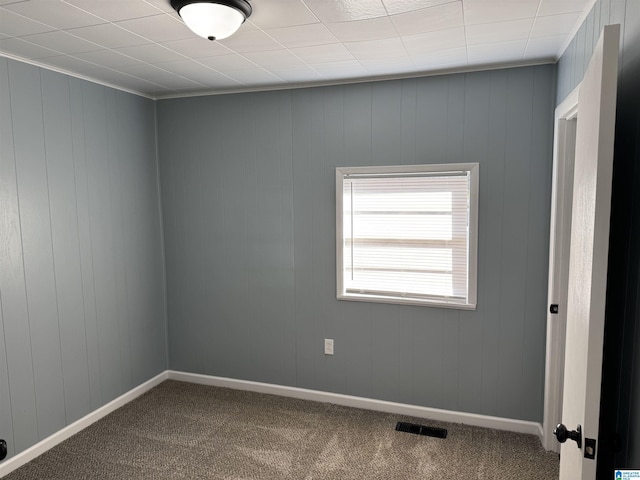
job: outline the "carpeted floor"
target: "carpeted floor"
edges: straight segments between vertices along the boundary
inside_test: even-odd
[[[514,479],[558,480],[558,456],[543,450],[537,437],[455,424],[449,424],[326,404],[221,388],[167,381],[5,477],[6,480],[57,479],[268,479],[289,480],[333,479],[337,480],[364,479],[394,480],[399,479]],[[394,431],[397,421],[407,421],[448,429],[447,439],[441,439]]]

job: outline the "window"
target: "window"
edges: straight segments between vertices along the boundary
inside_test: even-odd
[[[337,298],[344,300],[416,304],[467,309],[476,309],[477,204],[478,200],[478,163],[378,167],[336,168],[337,232]]]

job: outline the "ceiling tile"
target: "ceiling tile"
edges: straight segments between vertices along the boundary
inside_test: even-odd
[[[489,23],[535,17],[538,7],[539,0],[511,0],[507,1],[487,0],[465,0],[463,4],[465,20],[465,25],[470,25],[482,23]]]
[[[269,72],[261,68],[256,68],[252,69],[238,70],[228,74],[233,79],[243,84],[248,84],[258,86],[263,86],[276,85],[282,82],[280,78]]]
[[[147,44],[151,42],[147,38],[136,35],[121,27],[111,23],[104,24],[68,30],[66,32],[75,36],[102,46],[106,48],[118,48],[137,45]]]
[[[165,14],[167,13],[117,22],[116,24],[131,32],[144,37],[155,42],[163,42],[188,38],[195,36],[181,20],[177,14]]]
[[[64,55],[49,57],[42,59],[43,64],[69,71],[81,73],[97,68],[95,64],[83,60],[72,56]]]
[[[434,69],[453,68],[457,68],[466,67],[468,64],[467,51],[466,47],[453,48],[455,49],[442,50],[426,53],[412,55],[412,58],[416,67],[416,72],[427,72]]]
[[[65,2],[94,15],[110,22],[155,15],[162,12],[156,7],[143,1],[119,0],[100,1],[94,0],[64,0]],[[168,5],[169,0],[165,1]]]
[[[84,73],[86,77],[92,78],[99,82],[119,86],[136,91],[154,92],[158,94],[165,94],[173,91],[156,83],[145,80],[137,77],[131,76],[115,70],[104,68],[98,68]]]
[[[307,0],[306,4],[321,21],[325,22],[331,22],[354,21],[386,16],[387,13],[382,0]]]
[[[591,3],[590,0],[564,0],[560,1],[556,0],[541,0],[538,12],[538,16],[544,16],[575,12],[582,13],[585,8]]]
[[[383,75],[404,74],[416,71],[415,70],[415,66],[410,58],[406,57],[407,58],[395,59],[390,59],[384,62],[381,62],[373,60],[361,60],[360,62],[367,72],[374,75]]]
[[[361,42],[354,42],[344,43],[347,48],[356,59],[360,61],[381,60],[385,61],[400,58],[410,59],[404,47],[402,40],[398,38],[392,38],[390,39],[377,40]]]
[[[550,36],[565,35],[569,34],[580,17],[580,13],[570,13],[564,14],[541,17],[535,19],[531,34],[531,38]]]
[[[60,55],[60,52],[55,51],[42,46],[33,44],[25,41],[20,38],[8,37],[10,38],[4,38],[0,40],[0,51],[13,55],[34,60],[38,60],[47,57]]]
[[[523,19],[501,22],[471,25],[466,27],[466,39],[468,45],[483,44],[515,40],[527,39],[531,31],[534,20],[533,18]]]
[[[383,0],[383,2],[389,15],[395,15],[418,10],[439,5],[448,4],[458,4],[458,7],[461,9],[462,0]]]
[[[290,50],[304,61],[309,64],[323,63],[328,62],[333,62],[345,60],[354,60],[353,56],[347,48],[343,44],[338,43],[333,44],[296,48]]]
[[[529,58],[550,58],[557,59],[561,49],[567,37],[560,35],[562,36],[542,37],[529,39],[525,52],[525,55]]]
[[[223,55],[232,53],[232,51],[221,43],[219,42],[212,42],[206,39],[199,37],[191,38],[159,43],[163,46],[182,55],[193,58],[208,57],[208,56]]]
[[[274,50],[282,48],[280,44],[264,32],[259,30],[252,31],[240,31],[231,37],[220,41],[221,44],[234,51],[242,53],[245,52],[252,52]]]
[[[387,38],[396,37],[398,34],[389,17],[381,17],[377,18],[350,22],[340,22],[327,24],[327,26],[338,40],[345,42],[350,42],[382,39]]]
[[[158,63],[184,59],[183,56],[158,44],[147,44],[145,45],[141,45],[122,48],[115,50],[118,52],[137,59],[143,62],[150,63]]]
[[[400,36],[405,36],[458,27],[463,26],[464,20],[462,5],[460,2],[453,2],[408,13],[390,16],[390,19]]]
[[[262,29],[270,29],[283,27],[319,23],[318,19],[305,4],[302,0],[280,0],[277,2],[273,2],[267,5],[260,2],[252,2],[253,11],[249,19],[251,23]]]
[[[16,37],[53,31],[55,28],[40,22],[34,21],[4,9],[0,7],[0,31],[7,36],[16,36]]]
[[[289,83],[317,82],[325,80],[325,77],[309,66],[302,66],[283,68],[274,68],[270,69],[270,72]]]
[[[526,39],[510,42],[505,42],[498,44],[472,45],[467,48],[468,59],[470,63],[479,65],[492,64],[498,64],[521,61],[524,55],[525,50],[527,43]]]
[[[336,37],[324,24],[316,23],[290,27],[265,30],[266,33],[286,48],[293,48],[334,43],[339,42]]]
[[[189,79],[204,85],[209,85],[215,82],[215,83],[219,84],[230,81],[228,77],[196,61],[187,59],[183,60],[157,64],[156,66],[175,74],[183,76]]]
[[[74,55],[76,57],[101,67],[105,67],[117,69],[124,66],[133,65],[140,63],[138,59],[133,58],[113,50],[105,49],[89,52],[78,53]]]
[[[305,65],[302,60],[288,50],[274,50],[276,51],[256,52],[249,52],[242,55],[249,60],[269,70],[272,70],[276,68],[280,69],[286,67],[300,67]]]
[[[407,51],[412,55],[432,52],[440,50],[449,50],[465,46],[465,29],[461,27],[450,29],[437,31],[418,35],[414,35],[403,37],[403,42]]]
[[[310,65],[321,74],[330,79],[335,79],[343,77],[348,78],[358,78],[365,77],[368,72],[357,60],[344,60],[346,61],[330,62]]]
[[[235,54],[228,55],[224,55],[211,57],[198,58],[197,61],[220,72],[227,72],[248,69],[254,69],[258,66],[241,55]]]
[[[51,49],[68,54],[73,54],[83,52],[99,50],[101,47],[91,42],[89,42],[69,34],[64,31],[58,30],[57,31],[49,32],[21,37],[24,40]]]
[[[172,8],[170,4],[170,0],[141,0],[148,4],[153,6],[158,9],[165,12],[174,12],[176,11]]]
[[[104,22],[104,20],[64,2],[47,0],[30,0],[32,1],[9,4],[2,7],[13,12],[43,23],[59,29],[64,29],[98,24]]]
[[[140,64],[135,66],[127,67],[123,70],[126,73],[161,85],[169,88],[178,90],[182,88],[195,88],[203,86],[197,82],[190,80],[153,65]]]

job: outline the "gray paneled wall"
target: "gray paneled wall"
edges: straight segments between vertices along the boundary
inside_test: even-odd
[[[169,364],[172,369],[329,391],[439,408],[536,421],[542,421],[553,110],[556,94],[554,65],[385,82],[249,94],[178,99],[158,101],[157,118],[168,290]],[[478,310],[472,311],[338,301],[335,297],[335,166],[346,166],[478,161],[480,165],[480,201]],[[335,338],[335,356],[323,355],[323,338]]]
[[[640,343],[640,247],[640,178],[640,94],[640,2],[636,0],[598,0],[560,60],[558,68],[558,102],[562,100],[580,81],[604,24],[621,24],[618,92],[614,162],[610,251],[608,284],[602,394],[604,401],[601,412],[600,436],[603,441],[600,448],[598,470],[604,476],[609,475],[612,468],[637,468],[640,463],[640,357],[637,350]],[[607,441],[613,431],[621,436],[621,451],[614,456]],[[602,463],[603,454],[609,455],[614,458]]]
[[[152,101],[0,57],[0,436],[8,441],[10,454],[16,454],[166,369],[166,324],[162,243],[156,159],[155,106]]]

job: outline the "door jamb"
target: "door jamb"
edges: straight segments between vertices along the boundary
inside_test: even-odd
[[[566,317],[566,302],[568,286],[569,244],[571,229],[571,211],[573,187],[573,170],[575,150],[575,122],[578,112],[578,86],[555,108],[554,127],[553,167],[550,231],[548,297],[548,309],[551,304],[559,304],[558,314],[551,314],[547,308],[547,326],[543,429],[542,446],[547,450],[559,452],[561,447],[553,434],[553,429],[560,421],[562,414],[562,406]]]

